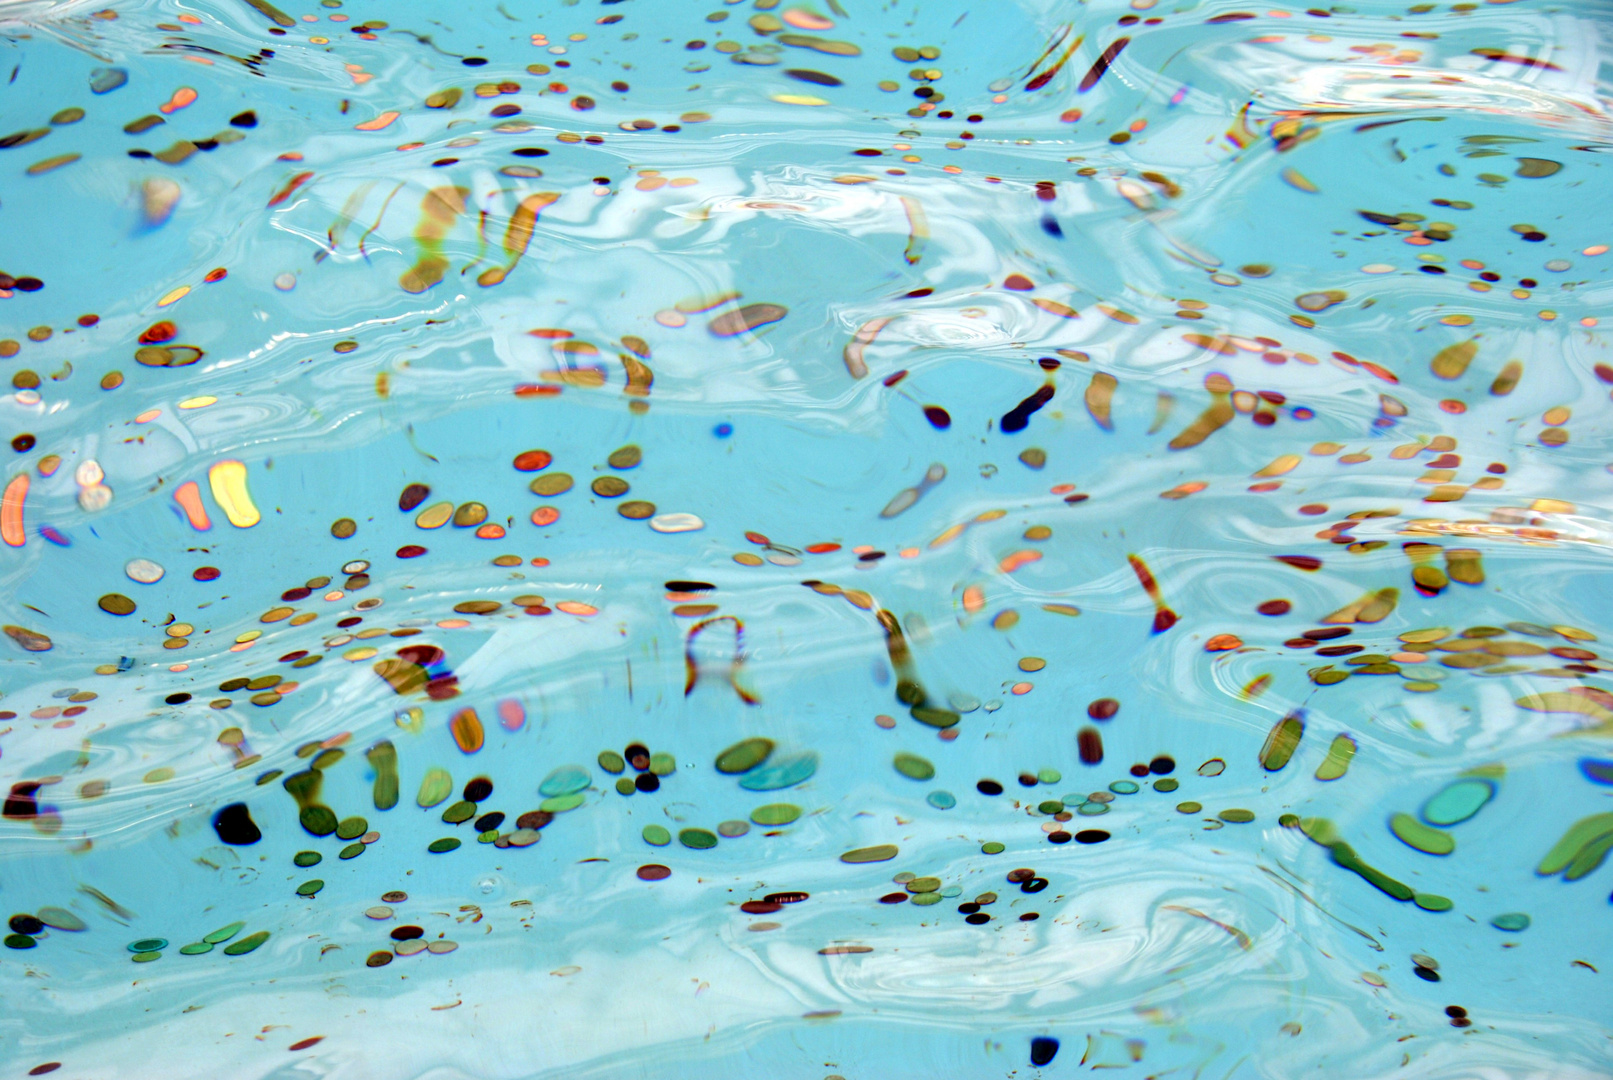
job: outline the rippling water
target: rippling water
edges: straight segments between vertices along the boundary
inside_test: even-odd
[[[1606,545],[1613,536],[1606,154],[1613,149],[1605,3],[1364,3],[1306,10],[1213,4],[815,0],[493,3],[5,2],[0,158],[0,411],[14,452],[3,487],[0,899],[11,922],[0,958],[0,1055],[8,1075],[215,1077],[971,1077],[1115,1069],[1136,1077],[1607,1076],[1613,697]]]

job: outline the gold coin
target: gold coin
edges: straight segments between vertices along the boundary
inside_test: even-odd
[[[556,496],[570,490],[573,485],[573,478],[568,473],[547,473],[534,479],[530,485],[530,490],[537,495],[548,497]]]

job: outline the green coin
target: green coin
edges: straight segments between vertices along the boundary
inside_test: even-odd
[[[1234,809],[1221,810],[1217,816],[1221,821],[1232,823],[1248,823],[1255,820],[1255,814],[1247,809]]]
[[[303,808],[299,813],[299,821],[306,831],[317,836],[326,836],[335,831],[338,823],[334,812],[328,807],[321,805],[314,805]]]
[[[642,837],[645,842],[653,846],[667,846],[671,840],[671,835],[668,829],[661,825],[651,824],[644,827],[642,831]]]
[[[1349,672],[1333,669],[1327,669],[1315,673],[1312,677],[1313,682],[1318,685],[1333,685],[1343,681],[1349,677]]]
[[[253,951],[263,944],[270,936],[269,931],[258,931],[228,945],[223,950],[226,955],[234,956],[247,954]]]
[[[59,907],[47,906],[39,909],[37,916],[45,925],[55,929],[74,932],[86,930],[86,924],[71,912]]]
[[[1437,895],[1418,892],[1413,895],[1413,900],[1417,907],[1430,912],[1442,912],[1451,910],[1454,902],[1448,898]]]
[[[1497,916],[1491,920],[1491,926],[1506,932],[1520,932],[1528,928],[1532,921],[1529,915],[1522,913],[1506,913]]]
[[[325,883],[320,879],[311,879],[298,886],[296,891],[300,896],[311,897],[315,895],[323,889]]]
[[[926,892],[913,895],[910,898],[910,902],[919,906],[927,906],[939,903],[943,898],[939,892]]]
[[[1181,813],[1190,815],[1199,813],[1202,809],[1202,805],[1197,802],[1188,801],[1180,803],[1176,806],[1176,810]]]
[[[300,851],[294,857],[294,865],[305,868],[316,865],[322,861],[322,856],[319,852],[313,851]]]
[[[708,849],[717,846],[718,838],[714,833],[708,830],[696,828],[686,828],[679,832],[678,839],[684,846],[693,849]]]
[[[126,946],[131,953],[160,951],[168,946],[167,940],[159,938],[139,939]]]
[[[458,848],[461,842],[456,837],[439,838],[428,845],[428,851],[432,853],[444,853],[452,851]]]
[[[201,942],[191,943],[180,947],[179,953],[183,955],[200,955],[210,952],[214,949],[215,945],[204,940]]]
[[[336,834],[339,839],[348,840],[354,840],[361,836],[368,831],[368,822],[362,817],[355,816],[341,820],[336,829]]]
[[[477,842],[485,844],[492,843],[498,839],[499,833],[497,829],[487,829],[477,835]]]
[[[842,862],[853,864],[887,861],[896,857],[899,852],[898,846],[893,844],[885,844],[851,850],[844,853],[839,857]]]
[[[621,774],[625,768],[625,762],[621,754],[611,750],[605,750],[598,755],[597,762],[601,769],[613,775]]]
[[[631,795],[635,792],[636,788],[634,781],[626,777],[621,777],[615,783],[615,788],[618,793],[625,796]]]
[[[1049,785],[1058,783],[1062,780],[1062,775],[1058,770],[1050,768],[1044,768],[1038,771],[1037,776],[1039,783]]]
[[[539,810],[551,813],[558,813],[571,810],[583,805],[585,798],[585,792],[576,793],[545,799],[540,803]]]
[[[800,808],[792,804],[779,803],[761,806],[751,811],[750,820],[759,826],[778,826],[790,824],[799,818],[802,812]]]
[[[671,753],[663,752],[651,753],[649,771],[659,777],[667,776],[675,772],[676,766],[675,758]]]
[[[992,841],[982,844],[981,849],[982,853],[992,855],[1002,853],[1005,849],[1005,845],[999,842]]]
[[[461,800],[450,805],[441,815],[441,820],[447,823],[459,824],[469,820],[477,814],[477,804],[467,800]]]
[[[727,748],[716,757],[715,766],[718,772],[730,775],[743,773],[758,766],[772,753],[775,743],[769,739],[757,737],[746,739]]]
[[[363,853],[366,846],[361,842],[353,842],[342,849],[339,854],[339,859],[346,860],[355,858]]]
[[[37,943],[33,937],[20,934],[9,934],[4,939],[5,946],[12,949],[28,949],[36,947]]]
[[[908,892],[915,894],[936,892],[940,890],[942,883],[939,878],[931,876],[916,877],[907,882],[905,886]]]
[[[905,752],[899,752],[894,756],[893,763],[896,770],[902,775],[910,779],[921,781],[926,781],[933,778],[935,774],[935,769],[932,763],[920,756]]]
[[[1176,791],[1179,787],[1179,782],[1173,778],[1163,778],[1154,782],[1153,789],[1158,792],[1167,793]]]
[[[626,493],[629,489],[628,483],[617,476],[603,476],[594,480],[591,485],[591,489],[595,494],[605,498],[616,498]]]
[[[451,773],[440,767],[434,766],[428,769],[422,780],[417,797],[417,805],[423,808],[435,807],[451,795],[453,788]]]
[[[237,935],[245,927],[245,922],[235,922],[208,934],[202,939],[203,943],[212,944],[218,944],[229,940]]]
[[[909,710],[912,717],[920,722],[936,728],[945,729],[955,725],[962,719],[958,713],[943,709],[922,705],[914,705]]]
[[[1423,824],[1409,814],[1397,813],[1390,817],[1389,827],[1394,836],[1414,849],[1433,855],[1447,855],[1454,851],[1456,846],[1455,839],[1448,833]]]
[[[131,960],[137,963],[148,963],[160,959],[162,953],[155,951],[148,952],[139,952],[132,955]]]
[[[1045,800],[1037,805],[1037,811],[1042,814],[1047,815],[1054,815],[1061,812],[1065,809],[1065,804],[1059,800],[1055,799],[1053,800]]]

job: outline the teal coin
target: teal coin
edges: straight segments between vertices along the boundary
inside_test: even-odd
[[[1491,920],[1491,925],[1497,929],[1507,932],[1520,932],[1528,928],[1532,921],[1530,916],[1524,913],[1506,913],[1497,916]]]
[[[547,798],[568,795],[585,790],[589,786],[590,780],[587,772],[582,766],[568,765],[553,770],[539,785],[539,794]]]
[[[458,848],[461,842],[456,838],[448,837],[446,838],[441,838],[432,842],[428,846],[428,851],[432,853],[444,853],[452,851]]]
[[[1424,821],[1434,826],[1448,826],[1463,822],[1475,815],[1495,794],[1496,785],[1488,779],[1470,777],[1457,780],[1429,799],[1422,808],[1421,815]]]
[[[128,944],[127,949],[132,953],[138,953],[159,951],[167,947],[169,941],[159,938],[147,938],[137,940]]]
[[[1097,816],[1108,813],[1110,809],[1110,804],[1089,801],[1084,803],[1077,808],[1077,813],[1082,816]]]
[[[741,777],[739,783],[741,788],[753,791],[763,791],[780,790],[803,782],[814,775],[819,763],[818,755],[812,751],[805,751],[796,754],[774,759],[770,763],[751,770]]]
[[[1133,781],[1127,780],[1119,780],[1109,784],[1107,789],[1117,794],[1133,794],[1139,792],[1139,785]]]
[[[928,804],[940,810],[952,809],[956,804],[956,797],[949,792],[944,790],[937,790],[929,793],[926,797]]]

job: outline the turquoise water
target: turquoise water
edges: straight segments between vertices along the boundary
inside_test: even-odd
[[[5,428],[0,851],[0,1058],[8,1075],[215,1077],[965,1077],[1055,1075],[1470,1078],[1608,1076],[1613,768],[1607,553],[1613,522],[1607,155],[1613,144],[1602,3],[1237,6],[1225,4],[808,0],[505,3],[0,2],[0,350]]]

